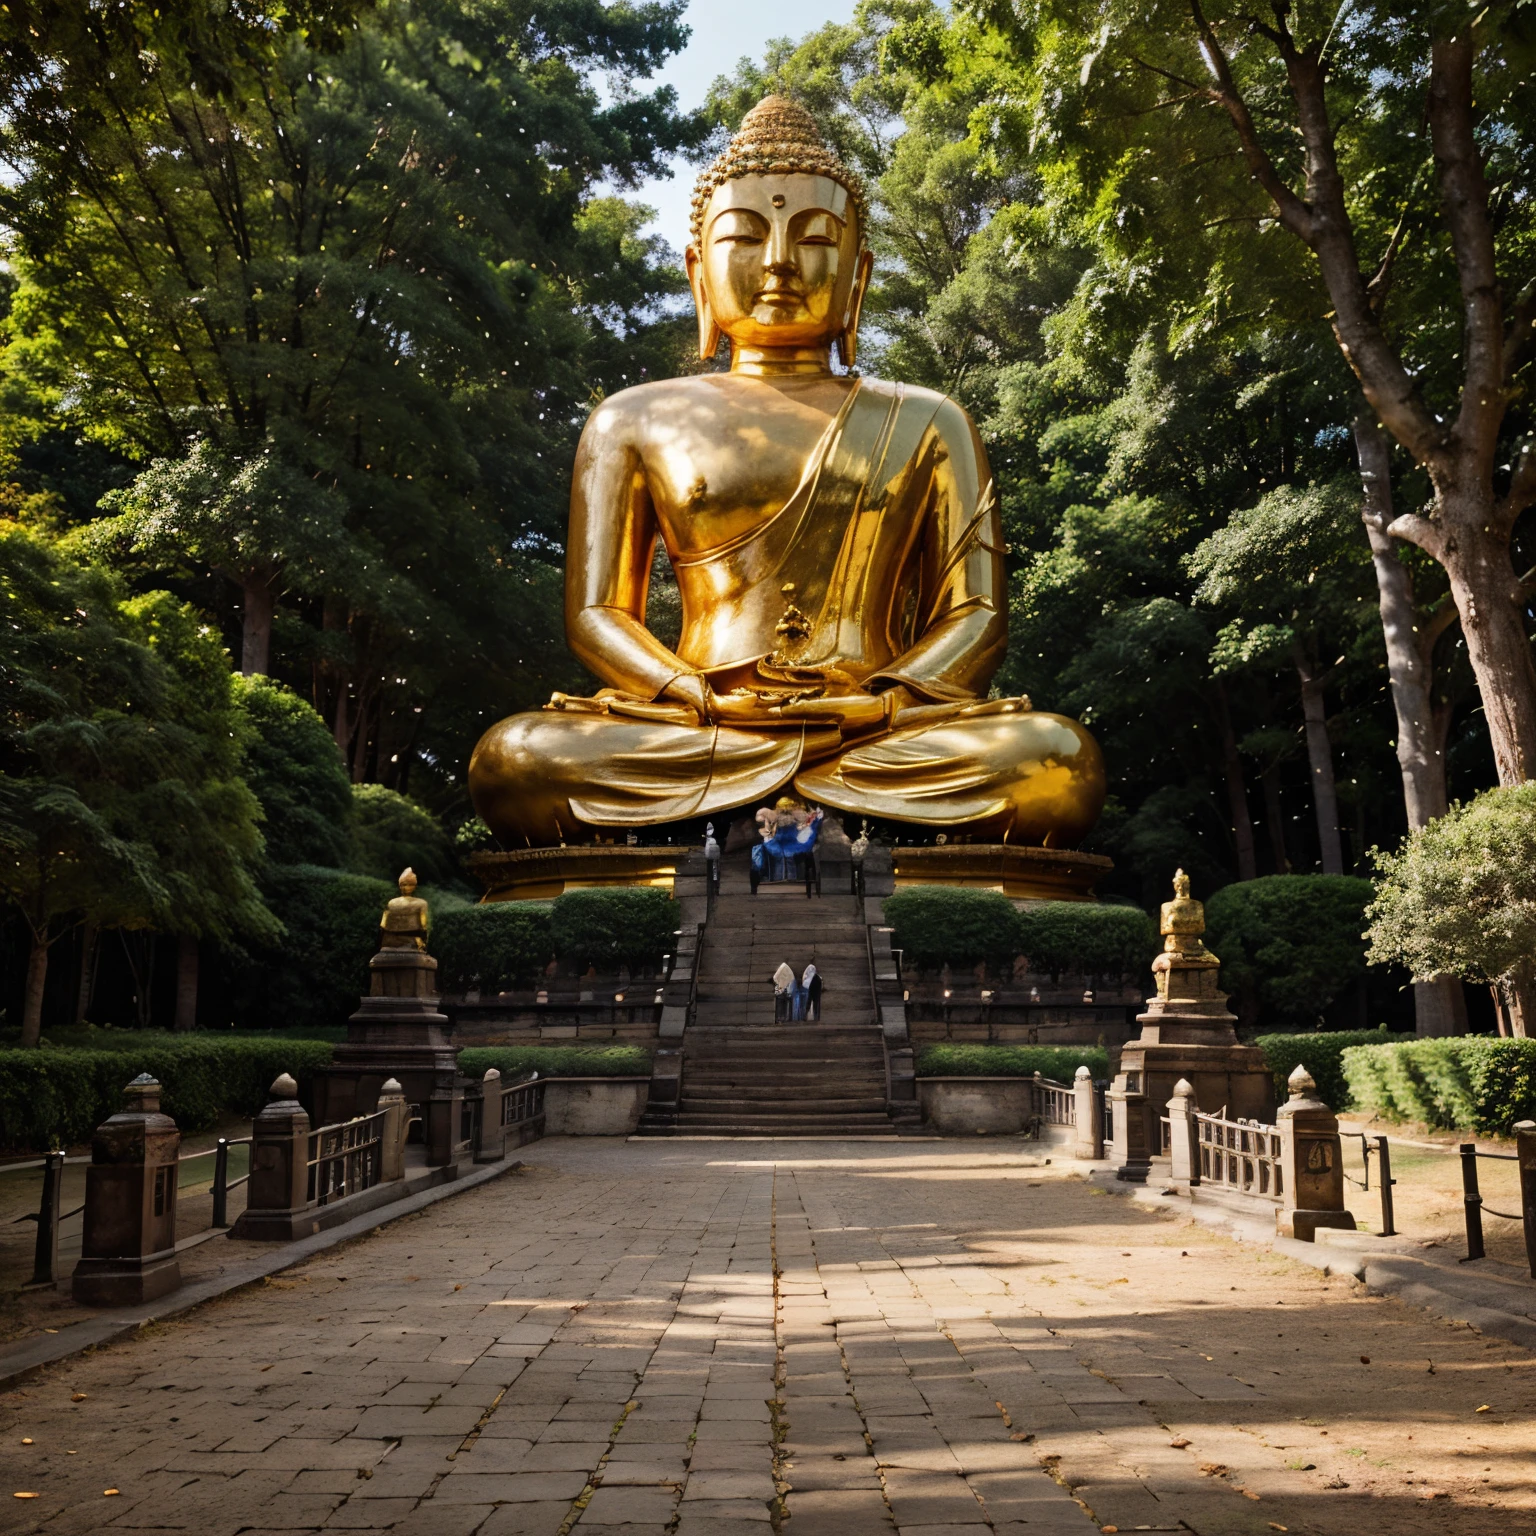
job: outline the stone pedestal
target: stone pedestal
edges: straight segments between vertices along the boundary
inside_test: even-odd
[[[99,1126],[92,1140],[92,1165],[87,1169],[82,1255],[73,1273],[71,1290],[76,1301],[95,1306],[136,1306],[179,1289],[181,1277],[176,1251],[176,1211],[180,1133],[173,1120],[159,1111],[160,1083],[144,1073],[125,1088],[125,1109]]]
[[[1144,1183],[1153,1157],[1166,1154],[1162,1133],[1162,1115],[1181,1079],[1186,1080],[1198,1104],[1215,1112],[1223,1106],[1226,1117],[1271,1121],[1274,1111],[1273,1080],[1259,1047],[1239,1044],[1235,1031],[1236,1018],[1226,1008],[1226,996],[1217,989],[1220,960],[1203,946],[1204,906],[1189,897],[1189,879],[1180,870],[1175,877],[1175,900],[1163,905],[1161,927],[1166,947],[1152,964],[1158,992],[1138,1020],[1143,1032],[1121,1049],[1120,1068],[1109,1094],[1113,1107],[1112,1157],[1119,1179]]]
[[[1278,1111],[1275,1122],[1281,1135],[1282,1201],[1276,1220],[1279,1235],[1312,1242],[1319,1227],[1355,1231],[1357,1224],[1353,1214],[1345,1208],[1341,1147],[1337,1118],[1331,1108],[1317,1097],[1316,1084],[1303,1067],[1298,1066],[1289,1077],[1290,1098]]]
[[[449,1039],[450,1020],[437,1009],[436,960],[426,952],[427,904],[413,895],[417,881],[409,868],[400,878],[401,895],[390,902],[381,925],[381,949],[370,961],[370,991],[348,1022],[348,1039],[336,1048],[332,1065],[318,1076],[316,1113],[324,1125],[375,1112],[385,1080],[396,1079],[407,1101],[418,1107],[429,1167],[451,1163],[468,1134],[463,1124],[466,1082],[457,1068],[457,1050]]]
[[[229,1235],[238,1240],[290,1242],[318,1230],[309,1205],[309,1151],[311,1126],[309,1116],[299,1102],[297,1082],[285,1072],[270,1085],[271,1100],[253,1121],[251,1157],[246,1208],[236,1221]]]

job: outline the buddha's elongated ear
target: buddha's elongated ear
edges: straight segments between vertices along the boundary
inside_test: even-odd
[[[713,359],[719,347],[723,333],[713,318],[703,278],[703,259],[696,245],[690,244],[685,248],[685,266],[697,313],[699,355],[701,360],[708,361]]]
[[[836,347],[844,367],[850,370],[854,367],[857,353],[857,334],[863,303],[872,274],[873,264],[873,254],[866,249],[860,254],[844,327],[836,339]]]

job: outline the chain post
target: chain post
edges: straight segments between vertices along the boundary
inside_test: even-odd
[[[229,1223],[227,1219],[228,1139],[220,1136],[217,1141],[215,1155],[215,1166],[212,1190],[213,1205],[211,1226],[216,1229],[228,1228]]]
[[[1383,1236],[1396,1236],[1393,1188],[1396,1180],[1392,1177],[1388,1139],[1387,1135],[1378,1135],[1376,1139],[1379,1161],[1378,1166]]]
[[[33,1276],[30,1284],[40,1286],[55,1285],[59,1277],[59,1235],[64,1163],[64,1152],[51,1152],[45,1155],[42,1192],[38,1214]]]
[[[1477,1165],[1477,1152],[1475,1144],[1461,1144],[1459,1149],[1461,1160],[1466,1232],[1468,1251],[1466,1261],[1480,1260],[1485,1257],[1481,1207],[1482,1199],[1479,1189]]]

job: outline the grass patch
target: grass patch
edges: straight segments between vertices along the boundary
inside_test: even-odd
[[[652,1053],[649,1048],[635,1045],[597,1046],[507,1046],[464,1047],[459,1056],[460,1069],[472,1078],[480,1079],[488,1068],[497,1068],[505,1081],[523,1077],[536,1070],[541,1077],[605,1077],[650,1076]]]

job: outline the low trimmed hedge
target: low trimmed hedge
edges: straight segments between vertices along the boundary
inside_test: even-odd
[[[299,1038],[234,1036],[178,1036],[154,1032],[125,1033],[127,1043],[98,1048],[52,1047],[0,1049],[0,1147],[7,1151],[39,1151],[87,1142],[99,1124],[124,1107],[123,1089],[135,1076],[147,1071],[162,1084],[162,1108],[185,1134],[206,1130],[227,1114],[256,1114],[268,1103],[270,1085],[283,1071],[300,1078],[331,1062],[333,1048],[329,1042]]]
[[[1078,1065],[1086,1065],[1095,1079],[1106,1079],[1109,1074],[1108,1054],[1102,1046],[1005,1046],[974,1044],[931,1044],[921,1048],[915,1063],[918,1077],[962,1076],[1031,1077],[1037,1070],[1045,1077],[1069,1084],[1073,1082]]]
[[[568,891],[554,900],[548,915],[555,952],[582,968],[589,965],[600,971],[616,971],[622,964],[634,970],[656,966],[664,953],[674,952],[681,909],[666,890],[653,887],[612,887]]]
[[[1144,973],[1158,949],[1158,935],[1152,920],[1139,908],[1108,904],[1045,901],[1020,909],[1000,893],[956,887],[916,886],[895,893],[884,902],[885,917],[895,930],[891,943],[904,952],[904,958],[919,969],[969,968],[984,960],[989,966],[1006,967],[1022,953],[1033,970],[1058,976],[1064,972],[1091,974]]]
[[[472,1078],[482,1078],[486,1070],[493,1067],[500,1071],[504,1080],[523,1077],[535,1070],[542,1077],[617,1077],[650,1075],[653,1053],[644,1046],[623,1045],[605,1047],[559,1046],[497,1046],[464,1048],[459,1055],[460,1069]]]
[[[1156,924],[1143,910],[1132,906],[1057,901],[1047,902],[1016,910],[1018,950],[1029,958],[1031,969],[1058,976],[1064,972],[1092,974],[1146,974],[1161,945]]]
[[[475,985],[487,991],[510,990],[518,984],[534,981],[554,954],[549,903],[503,902],[453,908],[434,914],[429,949],[439,963],[438,984],[443,992],[462,993]]]
[[[1018,952],[1016,910],[1007,898],[997,893],[960,887],[918,886],[901,890],[886,899],[883,910],[887,922],[893,925],[892,946],[902,950],[904,961],[921,969],[938,969],[947,964],[956,968],[970,968],[983,961],[990,965],[1007,965]]]
[[[1343,1052],[1343,1071],[1356,1107],[1388,1121],[1416,1121],[1444,1129],[1459,1129],[1486,1135],[1509,1135],[1515,1122],[1536,1118],[1536,1039],[1507,1039],[1473,1036],[1416,1040],[1387,1045],[1359,1045]]]
[[[1390,1034],[1384,1025],[1374,1030],[1267,1034],[1256,1037],[1253,1043],[1264,1051],[1266,1062],[1274,1076],[1278,1103],[1283,1103],[1289,1096],[1287,1081],[1291,1072],[1299,1065],[1305,1066],[1317,1085],[1321,1099],[1336,1111],[1351,1104],[1352,1088],[1347,1080],[1342,1058],[1345,1051],[1354,1047],[1390,1044],[1415,1037]]]

